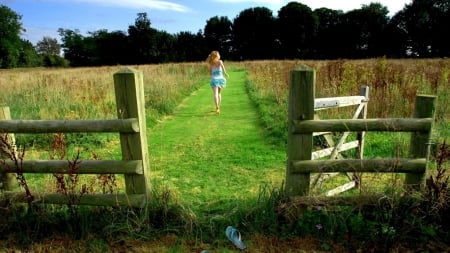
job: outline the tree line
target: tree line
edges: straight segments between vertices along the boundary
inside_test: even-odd
[[[390,18],[388,8],[378,3],[371,3],[347,12],[325,8],[312,9],[306,5],[296,2],[291,2],[280,8],[276,16],[267,7],[256,7],[243,10],[232,20],[225,16],[215,16],[206,21],[204,29],[194,33],[186,31],[172,34],[153,28],[147,13],[138,13],[134,24],[129,26],[127,31],[117,31],[99,30],[83,35],[77,30],[58,28],[61,44],[55,38],[45,37],[35,45],[20,38],[20,33],[24,31],[20,22],[21,16],[5,6],[0,6],[0,68],[36,66],[94,66],[124,64],[150,64],[157,63],[202,61],[211,50],[219,50],[225,59],[234,60],[279,59],[355,59],[379,57],[398,58],[425,58],[450,56],[450,39],[446,34],[450,20],[450,0],[414,0]]]

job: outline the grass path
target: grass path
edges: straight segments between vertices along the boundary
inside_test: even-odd
[[[285,150],[279,147],[274,147],[265,142],[263,133],[260,126],[256,110],[246,93],[245,87],[246,73],[241,70],[231,70],[227,86],[223,91],[222,96],[221,115],[215,115],[212,91],[207,82],[180,105],[172,116],[168,117],[149,131],[148,135],[152,182],[166,186],[180,200],[194,209],[201,206],[219,204],[229,200],[244,199],[257,196],[261,186],[268,185],[278,187],[284,179],[285,161]]]

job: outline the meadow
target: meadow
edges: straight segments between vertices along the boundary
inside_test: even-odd
[[[283,61],[267,61],[229,62],[230,68],[242,68],[248,72],[248,86],[252,97],[261,112],[263,122],[271,135],[282,140],[286,132],[287,96],[289,84],[289,73],[300,64],[306,64],[316,70],[316,97],[328,97],[358,95],[361,85],[368,85],[370,89],[370,98],[368,118],[401,117],[411,117],[416,94],[425,94],[436,95],[438,99],[436,114],[436,139],[448,140],[449,132],[450,106],[448,102],[450,98],[450,61],[446,59],[407,59],[395,60],[380,58],[365,60],[305,61],[301,60]],[[24,69],[0,70],[0,106],[10,106],[11,116],[14,119],[103,119],[115,118],[117,114],[112,86],[114,73],[120,70],[121,66],[60,69]],[[164,116],[171,114],[182,99],[208,81],[205,63],[181,63],[170,64],[133,66],[137,69],[143,71],[144,77],[146,104],[147,126],[152,127]],[[321,117],[347,118],[349,113],[340,111],[331,111]],[[39,140],[25,141],[26,145],[39,144]]]
[[[438,96],[438,103],[432,143],[436,145],[450,140],[450,59],[427,59],[419,60],[407,59],[395,60],[380,58],[363,60],[303,61],[304,60],[281,61],[263,61],[225,62],[230,70],[247,72],[246,88],[257,111],[264,134],[271,146],[278,150],[285,150],[287,123],[287,102],[290,71],[302,63],[316,69],[316,97],[326,97],[358,95],[361,85],[367,85],[371,88],[368,118],[401,117],[412,117],[415,94],[429,94]],[[12,119],[105,119],[117,117],[113,87],[113,74],[120,70],[122,66],[58,69],[24,69],[0,70],[0,106],[9,106]],[[147,126],[150,131],[166,120],[186,98],[208,83],[208,75],[205,63],[181,63],[171,64],[132,66],[144,73]],[[105,134],[100,136],[87,134],[69,134],[65,136],[68,149],[68,160],[76,154],[77,150],[83,150],[82,155],[89,157],[95,156],[105,159],[119,159],[120,151],[117,146],[118,136],[113,134]],[[366,137],[365,157],[381,157],[404,156],[408,153],[409,135],[400,133],[376,133]],[[217,213],[225,211],[232,204],[219,201],[217,211],[201,222],[195,220],[195,214],[189,210],[188,202],[177,204],[175,209],[183,215],[174,219],[181,219],[184,226],[190,226],[189,231],[203,231],[207,237],[206,229],[213,234],[218,232],[214,229],[215,222],[222,223]],[[16,135],[16,142],[25,148],[26,159],[49,159],[54,135]],[[274,212],[269,206],[278,200],[278,191],[262,187],[260,192],[256,192],[254,198],[259,199],[267,199],[267,203],[255,205],[252,201],[244,207],[252,210],[248,213],[240,209],[231,210],[232,214],[221,214],[225,216],[240,215],[248,219],[273,221],[255,210],[267,208]],[[152,204],[156,204],[160,209],[155,215],[162,213],[167,226],[163,229],[171,230],[170,216],[174,210],[166,210],[169,199],[175,190],[156,183],[154,192],[158,196]],[[48,190],[54,190],[49,181],[55,180],[50,176],[40,176],[30,179],[30,184],[37,188]],[[350,118],[350,112],[345,108],[322,113],[321,118]],[[246,177],[245,182],[258,186],[261,182],[260,178]],[[239,192],[225,192],[238,198],[244,198]],[[281,182],[284,176],[278,173],[274,182]],[[188,187],[178,186],[178,191],[191,191]],[[254,224],[255,229],[267,226],[263,221],[258,226]],[[395,178],[391,183],[393,187],[400,179]],[[314,216],[311,223],[323,218]],[[158,161],[152,155],[151,149],[150,154],[152,161]],[[196,159],[198,154],[192,154],[191,159]],[[285,235],[299,231],[289,231]],[[203,229],[196,230],[195,225]],[[300,223],[298,229],[303,228]]]

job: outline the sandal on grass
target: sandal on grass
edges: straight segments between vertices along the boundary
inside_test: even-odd
[[[237,248],[241,249],[245,249],[247,247],[241,239],[241,235],[239,231],[235,228],[231,226],[228,226],[225,232],[227,237]]]

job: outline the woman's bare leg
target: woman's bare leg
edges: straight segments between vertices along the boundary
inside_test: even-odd
[[[222,88],[220,87],[218,87],[218,107],[220,110],[221,100],[221,92]]]
[[[214,97],[214,101],[216,109],[216,112],[219,113],[220,111],[220,99],[221,101],[220,88],[216,86],[212,88]]]

